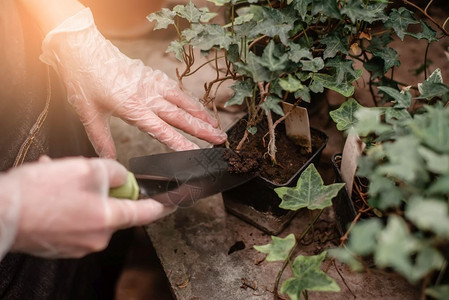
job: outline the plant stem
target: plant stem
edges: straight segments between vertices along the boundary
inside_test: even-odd
[[[428,53],[430,45],[430,42],[428,42],[426,48],[424,58],[424,82],[427,78],[427,61]]]
[[[420,12],[429,20],[433,23],[442,31],[444,35],[449,36],[449,32],[434,19],[427,13],[427,6],[425,10],[424,10],[417,5],[407,0],[402,0],[404,4],[409,5],[413,7]],[[430,6],[430,3],[429,4]]]
[[[295,245],[291,250],[288,255],[282,266],[280,271],[278,273],[275,281],[274,290],[274,299],[277,300],[279,299],[278,295],[278,291],[279,283],[283,273],[298,245],[299,245],[299,241],[301,241],[317,221],[323,212],[323,210],[320,210],[320,211],[317,215],[304,231],[302,232]]]

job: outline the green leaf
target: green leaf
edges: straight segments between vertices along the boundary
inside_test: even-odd
[[[377,21],[384,21],[388,18],[384,13],[385,7],[386,9],[386,4],[381,3],[377,3],[368,5],[366,5],[360,0],[349,0],[343,7],[341,10],[341,14],[347,15],[350,19],[353,24],[355,24],[360,20],[370,23]]]
[[[337,77],[326,74],[317,73],[313,75],[313,81],[317,81],[324,87],[335,91],[341,94],[346,97],[351,97],[353,94],[355,89],[351,82],[344,82],[338,83],[336,78]],[[360,69],[357,75],[361,75],[362,71]]]
[[[303,87],[303,88],[296,91],[294,95],[295,97],[295,99],[300,99],[303,101],[310,103],[311,99],[310,91],[308,87],[304,86]]]
[[[303,292],[307,290],[310,291],[319,291],[338,292],[340,289],[336,282],[319,268],[325,257],[327,252],[322,252],[321,254],[309,257],[301,255],[297,256],[292,265],[293,277],[284,281],[281,288],[281,293],[286,294],[293,300],[299,300]]]
[[[405,90],[401,92],[397,90],[390,87],[383,86],[379,86],[378,89],[393,98],[396,102],[394,106],[396,108],[408,108],[411,106],[412,102],[412,97],[411,93],[407,90]]]
[[[404,7],[400,7],[399,9],[392,9],[391,13],[390,13],[388,21],[385,22],[384,25],[387,28],[392,28],[396,33],[402,41],[407,33],[407,29],[410,24],[415,24],[419,22],[413,17],[413,12],[412,12]]]
[[[200,24],[192,24],[191,30],[196,34],[191,41],[191,44],[196,47],[203,51],[208,51],[214,47],[218,47],[222,49],[227,49],[233,40],[226,33],[225,29],[219,25],[215,24],[208,24],[204,25]]]
[[[410,201],[408,202],[405,211],[405,216],[417,226],[421,231],[432,231],[442,238],[449,238],[449,210],[447,201],[443,201],[434,199],[424,199],[420,197],[415,197]]]
[[[379,166],[378,171],[382,174],[395,177],[399,179],[411,182],[421,178],[427,179],[427,173],[421,171],[426,168],[423,160],[418,152],[419,141],[412,136],[401,136],[396,139],[394,143],[385,143],[383,146],[385,152],[389,159],[388,163]]]
[[[377,236],[381,231],[383,227],[382,222],[378,219],[368,219],[356,223],[351,232],[348,243],[348,246],[351,251],[358,255],[364,256],[372,254],[377,244]]]
[[[383,210],[390,208],[394,208],[398,207],[402,204],[403,196],[395,181],[387,177],[383,174],[373,173],[375,174],[369,174],[370,183],[369,186],[369,195],[370,193],[369,202],[370,206]],[[362,162],[364,157],[361,157]],[[360,169],[362,166],[360,164]],[[372,168],[370,171],[372,172]]]
[[[388,222],[385,228],[378,236],[378,245],[374,254],[375,263],[380,267],[391,267],[401,274],[406,277],[411,274],[413,266],[412,267],[411,256],[416,250],[418,246],[417,242],[410,233],[406,223],[403,219],[397,216],[392,216],[388,218]]]
[[[147,18],[150,22],[155,21],[156,23],[153,29],[154,30],[162,29],[166,29],[169,25],[174,24],[174,18],[176,15],[176,13],[166,8],[161,8],[163,9],[159,11],[148,15]]]
[[[373,50],[372,53],[374,57],[376,57],[381,58],[384,62],[384,72],[386,72],[391,68],[395,66],[400,66],[399,56],[397,52],[392,48],[388,47],[380,50]]]
[[[266,67],[272,72],[281,71],[285,70],[287,62],[288,62],[288,55],[276,46],[273,40],[271,40],[265,48],[262,57],[261,64]]]
[[[274,37],[278,36],[281,41],[284,45],[288,45],[289,41],[289,31],[293,29],[294,20],[287,19],[285,13],[283,13],[278,9],[263,7],[263,18],[257,25],[254,29],[256,33],[265,35],[269,37]]]
[[[416,136],[420,138],[428,147],[437,151],[445,153],[449,153],[449,111],[437,107],[433,107],[427,106],[426,109],[427,109],[426,118],[424,118],[417,116],[409,125],[412,130]]]
[[[249,80],[245,80],[247,81],[238,81],[232,86],[231,87],[234,91],[234,93],[232,97],[225,103],[225,107],[227,107],[233,105],[242,105],[246,97],[252,97],[254,86],[254,84]]]
[[[281,99],[276,96],[271,95],[266,98],[266,99],[261,105],[261,107],[265,109],[266,112],[271,111],[281,116],[284,116],[284,112],[281,106],[280,107],[280,103],[282,103],[282,99]]]
[[[421,145],[418,149],[419,154],[421,155],[426,162],[427,165],[427,169],[432,172],[438,174],[442,174],[449,173],[449,155],[447,154],[439,154]]]
[[[190,23],[196,23],[200,21],[200,19],[203,14],[203,12],[198,9],[193,3],[194,2],[190,1],[185,5],[176,5],[173,9],[174,12],[179,16],[185,19]]]
[[[289,253],[296,243],[296,239],[293,233],[284,238],[280,238],[275,236],[271,236],[272,243],[258,246],[256,245],[252,246],[258,251],[267,254],[266,260],[271,262],[274,261],[284,261],[288,258]]]
[[[372,133],[381,134],[389,130],[390,128],[387,124],[382,124],[381,120],[382,110],[375,108],[370,108],[360,107],[354,114],[357,120],[355,128],[357,133],[361,136],[366,136]]]
[[[323,209],[332,205],[332,199],[336,196],[338,192],[344,185],[344,183],[337,183],[325,186],[320,175],[313,164],[310,164],[303,172],[298,180],[296,187],[284,187],[276,188],[275,191],[282,201],[279,207],[284,209],[295,210],[305,207],[311,210],[318,209]]]
[[[279,79],[279,83],[283,90],[290,92],[295,92],[299,90],[304,88],[300,80],[299,80],[294,76],[292,74],[288,74],[287,78],[281,78]]]
[[[432,184],[428,189],[427,192],[430,195],[442,194],[443,195],[449,194],[449,174],[447,175],[438,177]]]
[[[422,32],[416,33],[409,33],[407,34],[417,39],[425,39],[430,43],[436,41],[438,41],[438,38],[436,36],[436,31],[434,30],[428,25],[423,21],[421,19],[420,23],[421,23]]]
[[[324,62],[322,58],[318,57],[317,57],[310,60],[300,60],[300,61],[302,64],[302,71],[318,72],[319,70],[323,69],[324,65]]]
[[[324,16],[328,16],[333,18],[340,19],[341,17],[340,10],[339,12],[337,1],[335,0],[315,0],[313,1],[312,10],[312,14],[315,15],[319,13],[323,14]]]
[[[449,93],[449,86],[445,85],[443,81],[440,69],[436,69],[424,82],[418,84],[418,89],[421,94],[417,99],[425,99],[430,100],[434,98],[434,97],[438,97],[442,98],[445,94]]]
[[[262,59],[251,52],[248,52],[246,64],[238,62],[236,65],[240,74],[249,76],[249,77],[253,78],[254,82],[267,82],[271,79],[269,70],[263,66]]]
[[[320,40],[320,43],[326,46],[325,51],[324,49],[323,59],[331,58],[336,56],[339,53],[347,54],[348,53],[347,44],[345,44],[341,38],[336,34],[332,34],[325,37]]]
[[[290,50],[289,52],[288,50],[289,59],[294,62],[297,63],[301,60],[305,58],[310,60],[313,59],[312,53],[311,53],[310,49],[302,46],[298,44],[291,43],[289,44]]]
[[[430,296],[437,300],[445,300],[449,299],[449,284],[445,284],[447,285],[442,285],[431,287],[426,289],[426,295]]]
[[[414,264],[412,272],[406,277],[412,282],[415,282],[420,279],[427,275],[427,274],[433,270],[439,270],[443,267],[444,259],[443,257],[436,249],[429,246],[425,246],[420,249],[417,255],[415,264]]]
[[[362,107],[354,98],[350,98],[342,104],[339,108],[335,110],[330,112],[331,117],[336,124],[338,130],[342,131],[346,131],[353,127],[357,120],[354,115],[357,110]]]
[[[336,73],[335,77],[336,79],[336,83],[339,84],[343,82],[351,82],[360,77],[361,75],[360,71],[358,71],[354,70],[353,65],[354,62],[351,60],[345,60],[340,57],[337,57],[330,59],[326,62],[326,66],[334,68]]]
[[[180,41],[174,40],[175,41],[171,41],[171,42],[167,48],[166,53],[174,53],[175,57],[180,61],[183,62],[184,45],[186,44],[185,40]]]
[[[299,0],[292,2],[294,3],[294,7],[299,14],[302,20],[304,21],[309,10],[308,11],[308,7],[311,3],[312,5],[312,0]]]
[[[341,262],[350,266],[352,270],[360,272],[364,270],[364,268],[362,264],[357,258],[348,248],[345,244],[342,248],[338,248],[330,249],[329,252],[329,256],[330,256],[336,259]]]

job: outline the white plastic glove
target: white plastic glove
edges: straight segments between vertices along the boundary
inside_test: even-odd
[[[126,182],[127,172],[125,168],[115,161],[106,159],[66,158],[51,161],[47,156],[38,162],[28,164],[0,175],[1,192],[0,197],[0,259],[9,249],[38,256],[52,258],[79,257],[103,249],[107,246],[113,232],[119,229],[147,224],[174,211],[176,207],[167,207],[151,199],[137,201],[108,198],[109,188],[121,185]]]
[[[226,134],[217,129],[217,122],[203,107],[199,102],[183,92],[175,81],[162,72],[146,66],[141,61],[128,58],[100,34],[95,25],[90,9],[85,8],[59,25],[47,34],[42,46],[43,53],[39,59],[56,69],[66,85],[69,101],[77,111],[98,154],[107,157],[115,157],[115,148],[110,134],[109,119],[111,115],[119,117],[159,140],[175,150],[190,150],[198,147],[174,129],[170,124],[188,133],[215,144],[223,143],[226,138]]]

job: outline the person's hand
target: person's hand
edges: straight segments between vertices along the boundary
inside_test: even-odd
[[[109,127],[109,119],[111,115],[119,117],[151,135],[175,150],[190,150],[198,147],[173,128],[170,124],[188,133],[215,144],[225,142],[226,134],[217,129],[217,122],[197,100],[183,92],[175,81],[162,72],[144,65],[142,61],[128,58],[100,34],[96,27],[90,10],[86,8],[66,20],[48,33],[43,42],[41,60],[55,68],[62,78],[67,88],[68,99],[78,113],[99,156],[115,157],[116,153]]]
[[[51,161],[47,156],[37,162],[28,164],[0,175],[0,181],[2,188],[0,195],[0,246],[0,260],[2,252],[6,252],[5,245],[13,246],[10,250],[50,258],[80,257],[92,252],[102,250],[107,246],[113,232],[119,229],[135,226],[145,225],[174,211],[176,207],[167,207],[151,199],[137,201],[108,198],[109,188],[119,186],[126,182],[127,172],[125,168],[115,161],[107,159],[66,158]]]

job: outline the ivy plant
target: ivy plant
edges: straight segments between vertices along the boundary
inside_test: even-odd
[[[297,239],[294,234],[290,234],[284,238],[272,236],[272,244],[254,246],[255,249],[263,253],[267,254],[266,261],[283,261],[284,263],[276,279],[274,290],[277,296],[279,282],[283,272],[289,264],[293,275],[293,276],[282,283],[280,292],[287,295],[293,300],[301,299],[302,295],[307,295],[307,291],[318,291],[337,292],[341,290],[333,279],[320,269],[322,263],[326,256],[326,251],[314,256],[307,256],[299,255],[291,262],[292,257],[298,245],[297,240],[301,241],[312,228],[321,215],[324,209],[332,205],[332,200],[337,194],[344,184],[338,183],[328,185],[324,185],[321,177],[313,164],[310,164],[301,174],[295,187],[281,187],[274,190],[282,200],[280,207],[295,211],[301,208],[306,208],[310,210],[317,210],[320,212],[311,220],[309,225]]]
[[[225,81],[232,80],[234,94],[225,105],[246,105],[248,116],[247,129],[238,148],[258,128],[257,124],[265,117],[268,121],[268,134],[270,138],[267,151],[275,163],[276,139],[274,128],[288,115],[280,108],[283,100],[298,105],[302,102],[312,102],[312,95],[321,93],[329,89],[351,98],[355,89],[354,83],[365,72],[369,72],[372,83],[394,87],[395,83],[387,73],[400,64],[398,52],[388,45],[393,41],[392,36],[397,35],[402,41],[406,35],[426,40],[430,43],[439,40],[435,31],[423,20],[416,19],[410,5],[388,10],[388,1],[384,0],[245,0],[207,0],[218,6],[226,6],[228,11],[228,22],[224,25],[214,21],[215,14],[204,8],[199,8],[191,1],[184,5],[177,5],[172,10],[164,9],[148,16],[148,20],[155,21],[155,29],[162,29],[174,25],[179,35],[166,50],[185,63],[185,70],[178,73],[179,80],[198,71],[192,69],[195,59],[193,48],[199,49],[203,53],[213,55],[211,60],[216,66],[216,76],[205,84],[204,103],[214,102],[216,89]],[[422,30],[409,33],[408,26],[417,23]],[[354,61],[362,62],[362,69],[354,69]],[[179,25],[182,20],[189,25],[183,30]],[[401,105],[407,105],[407,97],[401,100]]]
[[[437,285],[428,289],[427,294],[438,299],[445,299],[449,296],[447,285],[439,285],[441,277],[446,272],[449,244],[449,109],[449,86],[443,83],[440,70],[436,69],[424,82],[420,83],[414,95],[407,89],[400,91],[385,87],[380,89],[392,98],[394,105],[387,107],[363,107],[350,100],[330,114],[340,129],[357,134],[363,139],[367,146],[358,162],[357,175],[368,179],[368,203],[371,209],[376,209],[381,218],[365,219],[352,225],[348,241],[343,248],[331,250],[331,255],[350,265],[356,270],[363,270],[366,265],[364,258],[371,257],[376,267],[393,269],[412,283],[425,282]],[[413,107],[411,102],[423,99],[426,104]]]

